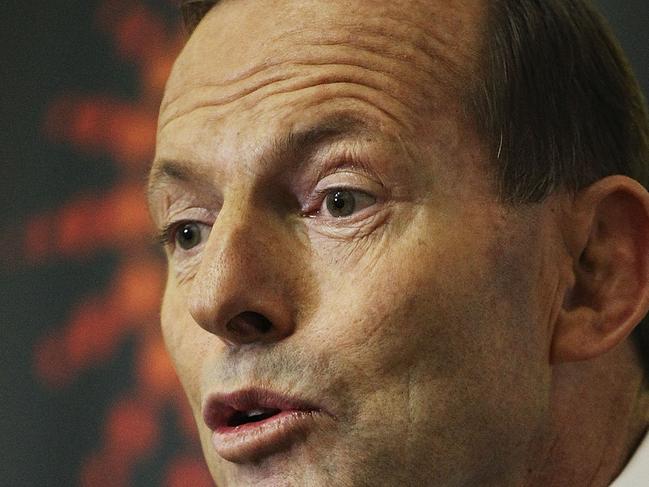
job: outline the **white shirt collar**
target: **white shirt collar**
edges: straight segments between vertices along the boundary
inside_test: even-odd
[[[623,471],[611,485],[610,487],[645,487],[649,486],[649,432],[647,432],[644,439]]]

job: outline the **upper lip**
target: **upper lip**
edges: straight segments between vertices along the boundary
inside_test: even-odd
[[[218,393],[208,396],[203,406],[203,418],[206,425],[212,430],[227,426],[229,422],[236,413],[263,409],[271,409],[281,411],[303,411],[320,412],[321,408],[307,401],[268,390],[260,389],[245,389],[230,393]]]

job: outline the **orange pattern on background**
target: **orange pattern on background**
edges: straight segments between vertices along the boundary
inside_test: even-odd
[[[52,103],[43,123],[44,134],[52,141],[70,146],[81,155],[90,157],[109,156],[119,170],[118,184],[100,194],[79,194],[59,208],[32,217],[26,224],[25,259],[32,265],[40,265],[56,259],[82,261],[100,252],[111,251],[120,257],[108,288],[99,294],[87,296],[73,307],[66,323],[40,340],[34,349],[34,370],[45,386],[64,390],[86,371],[111,360],[127,338],[135,338],[136,348],[131,390],[111,403],[106,412],[100,444],[84,461],[79,473],[79,483],[83,486],[129,486],[136,466],[161,445],[163,413],[170,408],[176,412],[178,427],[188,447],[166,467],[164,485],[171,487],[213,485],[197,444],[197,433],[192,416],[163,345],[159,328],[159,306],[164,284],[164,267],[158,251],[152,244],[152,228],[145,202],[145,177],[154,153],[157,111],[170,68],[186,37],[180,27],[169,28],[163,17],[146,5],[130,0],[107,0],[102,3],[95,18],[96,26],[111,38],[118,59],[136,67],[140,82],[137,100],[121,100],[110,94],[85,95],[65,94]]]

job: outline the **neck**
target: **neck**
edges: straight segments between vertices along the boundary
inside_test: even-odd
[[[553,368],[550,404],[550,421],[544,438],[542,452],[533,462],[526,486],[608,486],[623,469],[645,434],[649,423],[649,396],[644,372],[635,348],[627,341],[604,356],[587,362],[561,364]]]

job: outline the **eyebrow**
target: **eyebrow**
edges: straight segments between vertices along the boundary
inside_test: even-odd
[[[311,153],[324,144],[352,136],[368,135],[372,132],[372,128],[368,121],[357,116],[346,114],[336,114],[319,121],[312,126],[285,134],[278,137],[271,142],[270,148],[261,155],[260,160],[264,165],[287,159],[292,160],[302,155]],[[205,185],[209,178],[205,171],[198,169],[190,161],[162,159],[154,162],[149,178],[147,193],[150,202],[156,190],[169,181],[178,181],[196,185]]]
[[[370,133],[370,126],[366,121],[355,116],[347,115],[336,115],[322,120],[313,126],[297,131],[292,131],[284,135],[273,141],[272,148],[269,155],[264,157],[272,160],[288,155],[294,155],[310,151],[325,143],[327,143],[353,135],[366,135]]]

